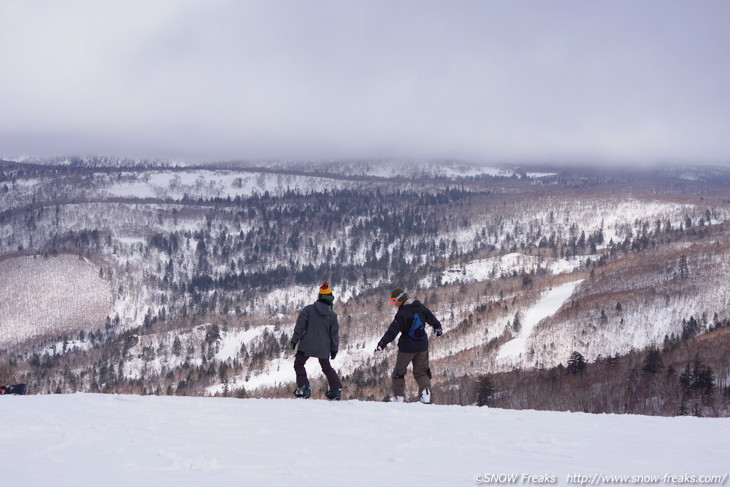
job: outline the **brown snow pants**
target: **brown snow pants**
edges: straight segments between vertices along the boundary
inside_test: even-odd
[[[395,366],[392,377],[392,389],[394,396],[405,396],[405,375],[409,364],[413,363],[413,374],[419,388],[419,392],[431,387],[431,381],[430,383],[431,374],[429,366],[429,353],[428,350],[416,353],[398,352]]]
[[[294,364],[297,386],[300,387],[309,383],[305,366],[306,361],[310,358],[300,351],[298,351],[295,356]],[[342,388],[342,383],[337,373],[330,363],[329,359],[320,359],[318,360],[322,370],[327,379],[330,389]]]

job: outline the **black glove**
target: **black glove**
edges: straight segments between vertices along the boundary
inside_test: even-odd
[[[436,328],[435,330],[435,334],[438,338],[439,337],[443,334],[443,329],[441,328]]]
[[[289,346],[290,350],[294,351],[296,347],[296,343],[292,342],[290,342]]]
[[[331,352],[330,357],[333,361],[337,355],[338,352],[334,351],[336,352]]]
[[[385,346],[379,343],[376,348],[375,351],[375,353],[378,353],[384,350]]]

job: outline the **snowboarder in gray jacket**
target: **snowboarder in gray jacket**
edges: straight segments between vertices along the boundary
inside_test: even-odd
[[[332,309],[334,298],[333,292],[326,281],[320,286],[318,298],[316,302],[303,308],[298,317],[290,343],[290,349],[294,350],[298,346],[294,362],[294,368],[296,376],[297,388],[294,392],[295,397],[309,398],[311,394],[311,389],[305,366],[306,361],[311,357],[317,358],[322,370],[328,381],[329,389],[325,394],[328,399],[339,400],[341,396],[342,384],[338,375],[330,363],[330,359],[334,359],[338,353],[339,345],[339,325],[337,315]]]
[[[413,374],[420,389],[420,401],[427,404],[431,403],[431,373],[429,365],[429,345],[425,325],[429,324],[434,328],[435,336],[441,336],[443,332],[442,325],[429,309],[419,301],[414,299],[409,299],[408,294],[400,288],[396,288],[391,294],[390,302],[398,308],[393,321],[377,345],[376,352],[381,351],[400,334],[398,345],[398,352],[392,378],[393,402],[405,402],[405,375],[409,364],[413,363]]]

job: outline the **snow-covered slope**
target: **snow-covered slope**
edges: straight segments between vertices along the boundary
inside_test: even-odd
[[[516,337],[503,345],[500,349],[497,358],[498,361],[508,362],[512,363],[514,359],[519,357],[527,352],[527,341],[536,325],[543,319],[553,315],[564,303],[571,295],[576,286],[583,281],[573,281],[562,285],[547,292],[545,294],[535,306],[526,311],[523,319],[522,326]]]
[[[623,483],[672,485],[671,476],[684,477],[684,483],[721,485],[728,479],[727,452],[730,423],[727,419],[659,418],[495,410],[485,408],[343,401],[336,403],[323,401],[82,395],[0,397],[0,414],[3,418],[0,440],[3,485],[24,486],[215,486],[451,486],[496,483],[567,485],[596,479],[602,484],[611,483],[612,476],[628,476]]]
[[[311,176],[235,171],[218,171],[202,170],[176,171],[162,170],[148,173],[141,179],[136,173],[130,173],[107,182],[108,186],[105,190],[111,196],[131,198],[181,198],[185,195],[191,198],[208,197],[233,198],[237,196],[246,197],[267,192],[273,195],[280,195],[288,190],[297,190],[301,188],[316,188],[322,190],[340,189],[352,186],[352,184],[330,178]]]
[[[88,260],[69,255],[62,255],[55,257],[19,257],[0,262],[0,347],[47,334],[56,335],[66,332],[71,333],[98,326],[112,310],[112,294],[109,284],[99,277],[99,270]]]

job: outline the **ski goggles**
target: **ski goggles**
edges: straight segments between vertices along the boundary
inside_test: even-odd
[[[397,296],[395,297],[391,297],[390,300],[391,304],[395,304],[394,305],[398,303],[405,293],[404,291]]]

